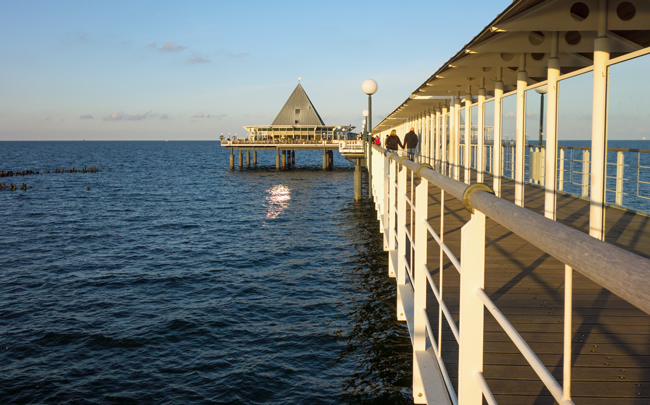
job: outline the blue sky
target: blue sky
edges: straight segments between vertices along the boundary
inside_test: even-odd
[[[214,140],[222,133],[245,133],[242,125],[265,125],[274,119],[299,79],[327,125],[351,124],[359,126],[367,100],[360,87],[366,78],[375,78],[380,87],[373,99],[373,123],[392,111],[415,89],[508,5],[510,0],[453,2],[431,1],[330,1],[326,2],[212,1],[188,2],[154,1],[0,1],[0,140],[156,140],[171,139]],[[461,21],[472,30],[460,30],[457,21]]]

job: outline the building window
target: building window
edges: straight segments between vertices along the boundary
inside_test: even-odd
[[[300,109],[295,109],[295,114],[300,114]]]

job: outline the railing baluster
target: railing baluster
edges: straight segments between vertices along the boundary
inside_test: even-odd
[[[415,262],[413,266],[415,274],[414,287],[414,318],[413,351],[426,351],[426,325],[425,318],[426,314],[427,286],[428,281],[426,272],[428,272],[426,264],[427,252],[427,228],[425,225],[428,215],[428,186],[429,182],[425,179],[422,179],[416,190],[415,235],[414,239],[415,243]],[[428,400],[424,395],[424,388],[419,366],[416,355],[414,356],[413,367],[413,393],[416,404],[421,400]]]
[[[483,370],[484,306],[476,292],[484,287],[485,248],[485,215],[479,211],[475,211],[470,221],[461,228],[461,254],[460,309],[459,315],[460,325],[458,392],[459,403],[466,405],[480,405],[482,401],[482,392],[479,382],[475,379],[475,374]]]
[[[398,179],[397,204],[397,234],[398,238],[397,245],[397,267],[396,271],[397,285],[397,319],[402,321],[406,320],[406,315],[400,291],[400,287],[406,283],[406,268],[405,264],[406,260],[406,234],[405,230],[406,224],[406,194],[407,172],[407,168],[403,166],[399,168]]]

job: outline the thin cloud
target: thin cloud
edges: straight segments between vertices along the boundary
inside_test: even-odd
[[[162,120],[166,120],[170,119],[170,116],[167,114],[163,114],[158,117]]]
[[[102,117],[103,121],[137,121],[146,119],[151,117],[155,117],[157,115],[149,112],[142,114],[137,114],[133,115],[120,112],[119,113],[115,113]]]
[[[210,63],[211,61],[212,60],[201,58],[203,57],[196,57],[188,59],[187,63],[189,64],[206,63]]]
[[[200,113],[197,113],[190,118],[203,118],[205,117],[204,114],[199,112]]]
[[[90,119],[94,119],[93,115],[89,114],[84,114],[86,115],[82,115],[81,114],[80,119],[85,120]]]
[[[158,51],[167,52],[174,52],[181,51],[188,48],[187,47],[187,46],[176,44],[176,43],[172,41],[167,41],[169,42],[165,42],[162,46],[158,47],[156,43],[151,43],[145,47],[151,47],[158,50]]]
[[[246,57],[250,55],[249,54],[248,52],[240,52],[236,53],[229,51],[225,49],[222,49],[218,52],[224,54],[229,57],[236,58]]]

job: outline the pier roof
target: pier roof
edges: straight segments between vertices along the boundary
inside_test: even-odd
[[[271,125],[283,125],[287,126],[302,125],[314,125],[323,126],[325,125],[300,83],[298,84],[289,98]]]
[[[547,81],[547,67],[551,58],[560,58],[562,75],[579,71],[593,65],[594,40],[601,35],[600,30],[609,38],[611,58],[622,57],[640,52],[650,45],[650,4],[647,0],[609,1],[606,7],[606,30],[599,26],[599,0],[566,1],[562,0],[515,0],[510,5],[426,80],[402,103],[372,130],[379,131],[390,129],[397,120],[402,120],[426,110],[448,105],[452,97],[476,96],[482,87],[490,96],[497,82],[502,82],[505,93],[516,89],[517,72],[523,68],[528,74],[528,85]]]

